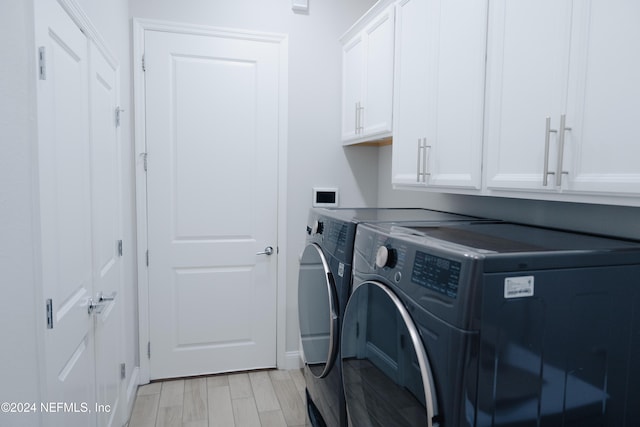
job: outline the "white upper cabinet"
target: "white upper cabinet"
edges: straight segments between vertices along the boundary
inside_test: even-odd
[[[342,37],[343,49],[342,119],[342,140],[346,145],[377,140],[391,136],[392,126],[393,68],[394,30],[394,5],[388,6],[377,4]]]
[[[557,130],[560,117],[565,108],[564,96],[566,88],[571,22],[571,2],[563,0],[491,0],[490,7],[488,46],[486,111],[487,188],[543,189],[545,162],[552,173],[556,167],[556,133],[545,133],[546,117],[550,117],[550,127]],[[552,175],[546,187],[552,190],[555,182]],[[545,141],[554,147],[546,150]],[[548,150],[547,162],[544,156]]]
[[[394,94],[394,114],[392,180],[394,185],[467,190],[479,190],[481,185],[483,121],[487,2],[474,0],[402,0],[397,3]]]
[[[640,28],[640,3],[627,0],[601,1],[537,0],[491,0],[489,15],[485,141],[486,151],[486,188],[497,196],[501,190],[526,190],[555,193],[575,193],[607,195],[640,193],[640,128],[634,123],[640,115]],[[553,200],[576,200],[570,198],[553,196]]]
[[[573,7],[572,46],[569,67],[569,80],[566,121],[571,130],[567,131],[565,140],[564,169],[568,173],[560,186],[568,191],[636,195],[640,193],[640,2],[632,0],[593,1],[575,1]]]

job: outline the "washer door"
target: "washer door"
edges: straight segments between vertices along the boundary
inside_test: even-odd
[[[343,379],[350,426],[437,426],[437,403],[430,364],[418,331],[409,313],[401,301],[389,287],[379,282],[369,281],[358,286],[350,297],[344,317],[341,342]]]
[[[300,332],[303,349],[303,356],[305,363],[316,378],[324,378],[332,368],[335,361],[338,347],[338,312],[337,297],[334,279],[326,259],[319,245],[314,243],[308,245],[303,252],[300,263],[298,287],[298,308]]]

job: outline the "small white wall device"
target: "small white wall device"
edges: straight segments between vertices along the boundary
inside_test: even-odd
[[[313,194],[312,207],[338,207],[338,188],[313,188]]]
[[[292,10],[295,12],[308,12],[309,7],[308,0],[292,0]]]

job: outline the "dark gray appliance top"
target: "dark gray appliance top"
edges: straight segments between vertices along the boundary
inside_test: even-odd
[[[317,208],[317,213],[345,221],[357,223],[369,223],[392,222],[396,223],[407,222],[411,222],[418,223],[422,221],[426,222],[451,221],[469,221],[480,220],[481,218],[419,208]]]
[[[640,264],[640,242],[591,235],[516,224],[495,222],[476,222],[472,223],[459,223],[439,224],[433,227],[425,226],[381,226],[387,228],[391,236],[414,236],[419,243],[421,237],[424,242],[440,242],[450,247],[457,247],[455,251],[482,258],[485,272],[541,268],[541,269],[624,264]]]
[[[635,242],[564,231],[507,223],[479,223],[470,224],[442,224],[435,227],[421,226],[397,227],[393,229],[393,233],[402,234],[408,230],[412,233],[438,239],[485,252],[500,253],[578,251],[640,249],[640,242]]]

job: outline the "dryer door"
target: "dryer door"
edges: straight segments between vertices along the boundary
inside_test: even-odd
[[[367,281],[358,286],[350,297],[345,313],[341,339],[343,380],[350,426],[437,426],[438,407],[430,364],[418,331],[410,315],[397,295],[386,285],[373,281]]]
[[[316,378],[324,378],[332,368],[335,361],[338,348],[338,302],[334,279],[326,259],[319,245],[312,243],[306,247],[301,257],[298,286],[298,299],[299,323],[303,352],[303,356],[305,363]]]

